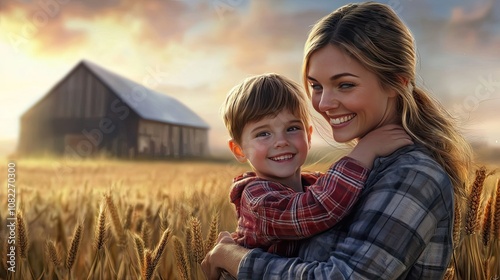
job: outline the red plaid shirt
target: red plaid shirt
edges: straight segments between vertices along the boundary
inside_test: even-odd
[[[256,176],[255,172],[248,172],[235,178],[230,195],[231,202],[235,205],[238,217],[238,227],[232,236],[238,244],[248,248],[260,248],[284,256],[293,256],[296,252],[298,240],[310,237],[330,228],[347,215],[353,205],[357,200],[361,190],[368,176],[369,170],[358,164],[355,160],[348,157],[342,157],[337,163],[333,164],[325,174],[313,173],[302,173],[302,180],[305,188],[304,192],[296,192],[281,183],[265,180]]]

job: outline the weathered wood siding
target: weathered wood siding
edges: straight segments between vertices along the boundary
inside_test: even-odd
[[[100,81],[84,67],[80,66],[76,68],[61,82],[57,85],[41,100],[24,115],[21,120],[21,130],[19,150],[22,154],[69,154],[83,157],[105,151],[120,156],[125,156],[132,152],[136,145],[137,115],[120,100]]]
[[[21,117],[21,129],[18,150],[20,154],[36,155],[45,154],[68,155],[76,157],[84,157],[101,153],[121,157],[193,157],[206,156],[208,152],[208,129],[182,126],[140,119],[138,115],[97,77],[81,63],[59,83],[41,100]]]
[[[199,128],[187,127],[144,120],[139,120],[138,151],[139,155],[150,157],[193,157],[204,156],[207,154],[208,148],[207,130]]]

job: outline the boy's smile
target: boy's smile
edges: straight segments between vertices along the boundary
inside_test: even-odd
[[[240,162],[244,162],[248,160],[251,165],[258,176],[264,179],[282,183],[298,191],[303,191],[300,178],[301,167],[305,162],[310,145],[311,127],[306,128],[300,119],[288,111],[284,111],[274,116],[265,117],[259,121],[247,123],[243,129],[240,146],[231,140],[229,144],[231,150],[235,156]]]

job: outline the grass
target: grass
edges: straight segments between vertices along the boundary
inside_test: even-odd
[[[16,201],[17,211],[13,214],[17,222],[16,273],[7,273],[7,255],[3,253],[0,274],[0,279],[204,279],[200,266],[201,259],[215,243],[219,230],[233,231],[236,227],[236,215],[228,197],[231,178],[248,168],[230,161],[207,162],[165,162],[97,160],[74,161],[60,160],[26,160],[16,160]],[[494,279],[500,275],[500,185],[490,168],[478,169],[476,180],[469,185],[470,199],[467,208],[455,210],[458,214],[455,220],[455,254],[446,279]],[[0,244],[7,246],[9,230],[3,225],[0,229]],[[5,204],[0,210],[0,219],[5,226],[10,215]],[[316,160],[309,170],[325,170],[329,164]],[[7,161],[0,168],[0,174],[7,174]],[[7,187],[0,188],[0,197],[7,197]],[[8,252],[7,247],[2,247],[1,252]]]

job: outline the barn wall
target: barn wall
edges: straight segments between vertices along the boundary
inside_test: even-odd
[[[64,154],[76,157],[84,157],[102,153],[120,157],[135,157],[139,156],[156,157],[199,157],[208,155],[208,129],[188,127],[143,120],[89,70],[83,63],[76,67],[43,98],[22,116],[18,152],[23,155],[55,154],[60,155]]]
[[[115,96],[109,89],[84,67],[80,65],[55,87],[39,102],[28,111],[21,119],[21,130],[19,150],[20,154],[67,154],[79,157],[83,157],[102,152],[120,156],[128,156],[133,153],[136,146],[137,115]]]
[[[143,120],[139,120],[138,149],[138,154],[143,157],[197,157],[206,156],[208,151],[208,145],[207,141],[208,137],[208,133],[207,129],[194,128]]]

